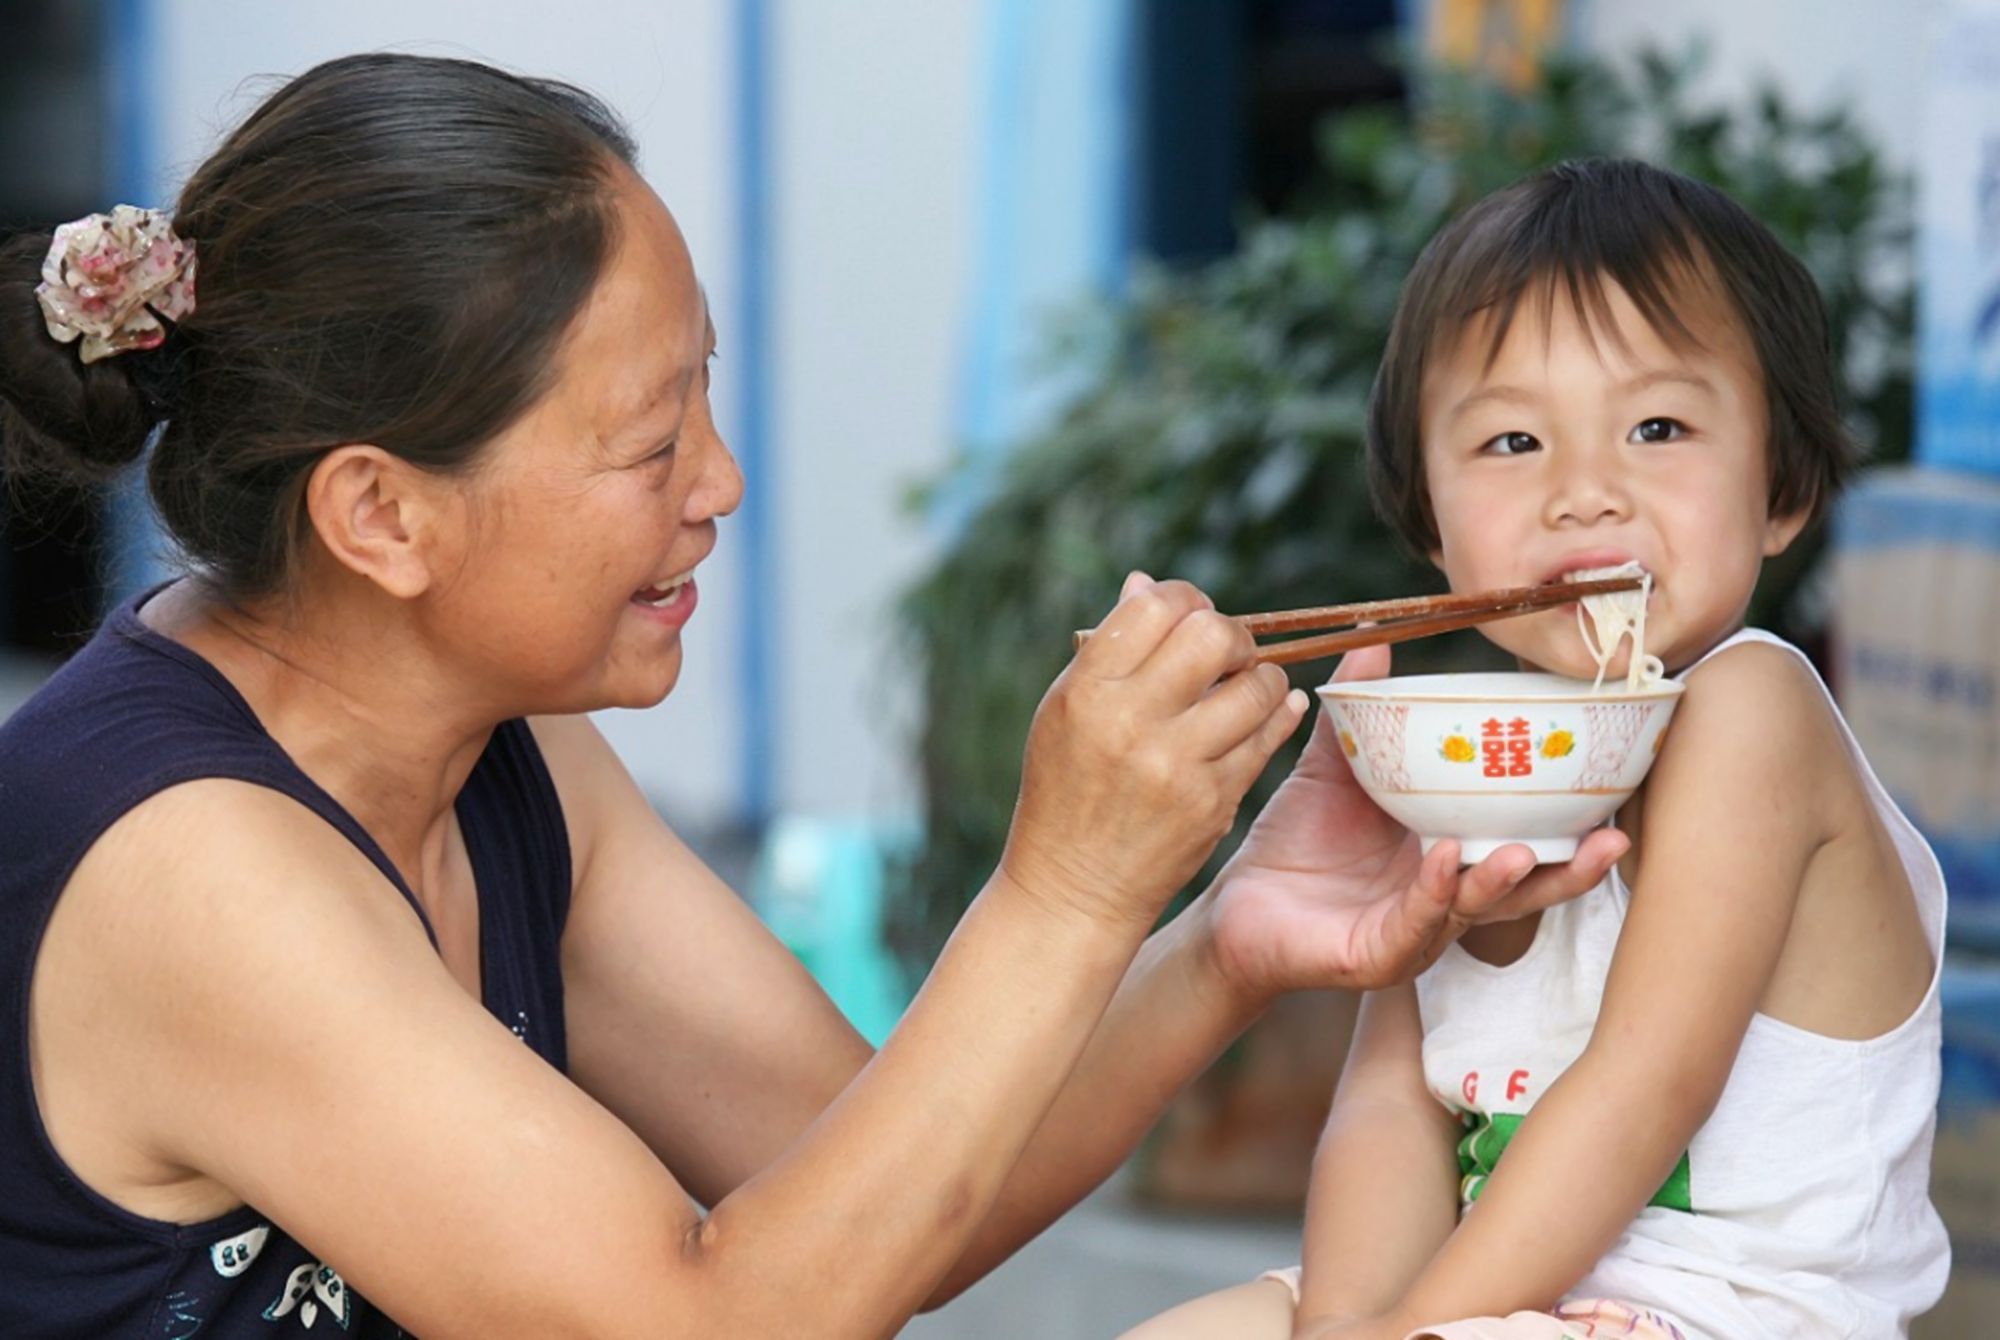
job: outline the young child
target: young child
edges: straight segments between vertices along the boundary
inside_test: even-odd
[[[1193,1302],[1131,1335],[1371,1340],[1637,1336],[1708,1340],[1899,1336],[1943,1291],[1949,1248],[1927,1193],[1941,1042],[1938,979],[1946,896],[1936,859],[1875,779],[1810,662],[1782,640],[1742,626],[1762,561],[1781,552],[1827,503],[1858,454],[1841,426],[1825,313],[1810,276],[1759,223],[1713,188],[1636,162],[1560,164],[1483,200],[1433,240],[1407,283],[1375,390],[1369,446],[1378,503],[1459,589],[1515,587],[1636,560],[1653,576],[1646,645],[1687,688],[1648,780],[1615,817],[1635,845],[1599,889],[1530,919],[1471,930],[1415,984],[1369,997],[1315,1163],[1301,1268]],[[1572,607],[1485,626],[1524,665],[1588,679],[1595,673]]]

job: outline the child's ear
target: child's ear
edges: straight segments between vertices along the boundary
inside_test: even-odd
[[[1801,508],[1788,513],[1771,515],[1767,518],[1763,548],[1764,557],[1771,558],[1783,553],[1805,528],[1811,517],[1811,508]]]

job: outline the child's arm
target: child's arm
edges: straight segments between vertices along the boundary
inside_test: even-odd
[[[1405,985],[1367,995],[1315,1160],[1307,1204],[1298,1333],[1310,1333],[1316,1320],[1374,1316],[1393,1305],[1453,1230],[1458,1205],[1457,1122],[1426,1089],[1421,1062],[1421,1028],[1414,986]]]
[[[1662,1186],[1717,1100],[1786,942],[1799,887],[1809,862],[1826,839],[1824,788],[1814,783],[1847,762],[1835,731],[1804,668],[1782,649],[1750,645],[1719,656],[1693,674],[1647,788],[1640,840],[1643,861],[1592,1037],[1582,1056],[1535,1105],[1471,1212],[1385,1320],[1409,1326],[1551,1306],[1581,1279]]]

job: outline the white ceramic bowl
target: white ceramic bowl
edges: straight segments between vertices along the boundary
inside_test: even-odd
[[[1613,684],[1594,694],[1588,682],[1542,673],[1475,673],[1402,677],[1322,686],[1318,691],[1334,719],[1340,743],[1364,789],[1384,810],[1420,836],[1425,850],[1444,837],[1459,839],[1464,862],[1476,862],[1509,842],[1530,846],[1539,862],[1566,861],[1584,834],[1605,821],[1640,784],[1656,756],[1683,685],[1669,680],[1635,693]]]

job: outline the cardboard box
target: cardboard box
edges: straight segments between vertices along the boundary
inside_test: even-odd
[[[1945,1043],[1940,1115],[1933,1163],[1932,1197],[1951,1234],[1953,1257],[1951,1279],[1941,1304],[1911,1327],[1912,1340],[1983,1340],[2000,1332],[2000,966],[1992,962],[1948,961],[1943,985]]]
[[[1935,847],[1945,871],[1949,896],[1948,932],[1954,944],[2000,950],[2000,481],[1954,472],[1919,469],[1876,472],[1844,499],[1835,518],[1834,686],[1842,707],[1878,777]]]

